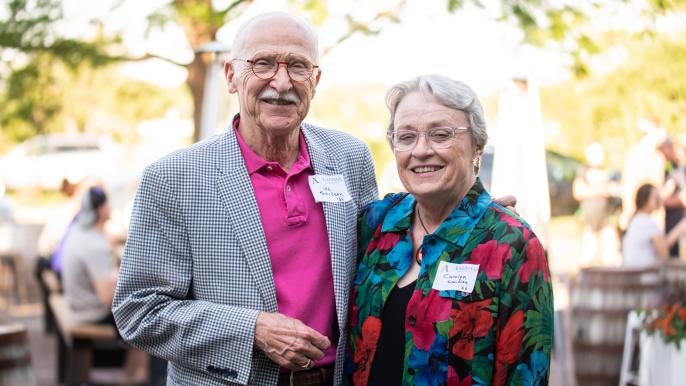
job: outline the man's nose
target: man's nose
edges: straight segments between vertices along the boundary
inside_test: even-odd
[[[271,84],[273,88],[279,92],[289,91],[292,87],[291,80],[287,70],[287,65],[284,63],[277,63],[277,69],[276,73],[272,79]]]

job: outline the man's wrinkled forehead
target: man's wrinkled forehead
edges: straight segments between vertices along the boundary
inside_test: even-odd
[[[287,47],[286,39],[279,39],[277,35],[285,35],[286,38],[293,37],[298,37],[304,42],[311,60],[318,61],[318,46],[316,34],[310,25],[302,19],[293,15],[283,12],[272,12],[257,16],[247,22],[240,28],[235,37],[233,45],[235,58],[242,58],[251,53],[246,51],[257,49],[265,49],[264,45],[266,40],[270,41],[272,45],[283,46]]]

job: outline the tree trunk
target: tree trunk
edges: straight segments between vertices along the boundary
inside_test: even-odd
[[[199,140],[202,122],[201,121],[203,106],[206,74],[209,64],[209,58],[210,54],[204,54],[198,53],[195,57],[192,63],[187,66],[188,74],[186,83],[190,89],[193,100],[193,121],[194,125],[193,136],[193,142],[197,142]]]
[[[174,0],[172,5],[177,13],[179,23],[184,31],[190,45],[193,50],[216,39],[217,30],[225,23],[224,17],[217,17],[218,13],[212,8],[212,0]],[[186,83],[190,89],[193,99],[193,116],[194,124],[193,139],[195,143],[200,136],[206,73],[212,60],[210,53],[196,53],[193,61],[187,66],[188,76]]]

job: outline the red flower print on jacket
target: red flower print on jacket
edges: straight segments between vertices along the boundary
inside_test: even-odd
[[[517,228],[522,227],[522,223],[514,217],[511,215],[499,209],[495,209],[502,215],[500,215],[500,219],[501,221],[509,226]]]
[[[350,326],[354,327],[357,326],[358,322],[358,308],[357,303],[355,303],[353,298],[353,302],[351,303],[350,316],[349,315]]]
[[[376,247],[379,251],[387,251],[392,249],[398,242],[400,238],[400,233],[394,232],[386,232],[388,233],[383,233],[377,242]]]
[[[512,314],[508,320],[505,326],[500,332],[499,336],[497,336],[496,349],[497,354],[493,379],[493,386],[504,385],[507,379],[508,372],[507,365],[515,363],[520,352],[523,339],[525,332],[523,328],[524,318],[524,312],[520,310]]]
[[[479,245],[472,251],[469,263],[479,264],[479,271],[485,271],[487,278],[492,280],[501,278],[503,263],[512,257],[510,244],[504,243],[499,244],[497,240],[489,240],[489,241]]]
[[[543,272],[546,283],[550,281],[549,272],[547,268],[546,258],[544,252],[544,250],[538,238],[532,238],[527,243],[525,254],[526,258],[519,272],[520,281],[523,283],[528,283],[532,275]]]
[[[406,314],[406,322],[407,330],[411,333],[415,346],[421,350],[428,351],[435,339],[435,322],[448,320],[451,311],[452,303],[452,299],[439,296],[437,291],[431,290],[426,297],[422,297],[422,291],[415,290],[408,304]]]
[[[448,366],[446,381],[446,386],[472,386],[472,379],[471,374],[467,376],[460,381],[456,370],[452,366]]]
[[[470,303],[460,302],[460,309],[452,311],[451,316],[454,321],[449,333],[451,339],[456,336],[457,340],[452,348],[453,354],[466,360],[472,360],[474,355],[474,349],[476,338],[482,337],[487,335],[493,324],[493,320],[491,312],[486,309],[491,303],[491,299],[487,299],[482,301]]]
[[[375,317],[369,317],[364,322],[361,329],[361,335],[356,340],[357,349],[354,355],[353,362],[357,365],[357,370],[353,376],[355,385],[366,385],[371,367],[373,357],[380,334],[381,326],[381,322],[379,318]]]

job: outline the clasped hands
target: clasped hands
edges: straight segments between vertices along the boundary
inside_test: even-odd
[[[277,313],[259,312],[255,327],[255,346],[265,353],[267,357],[280,366],[293,370],[301,370],[313,367],[315,361],[324,357],[325,351],[331,344],[327,337],[296,319]]]

